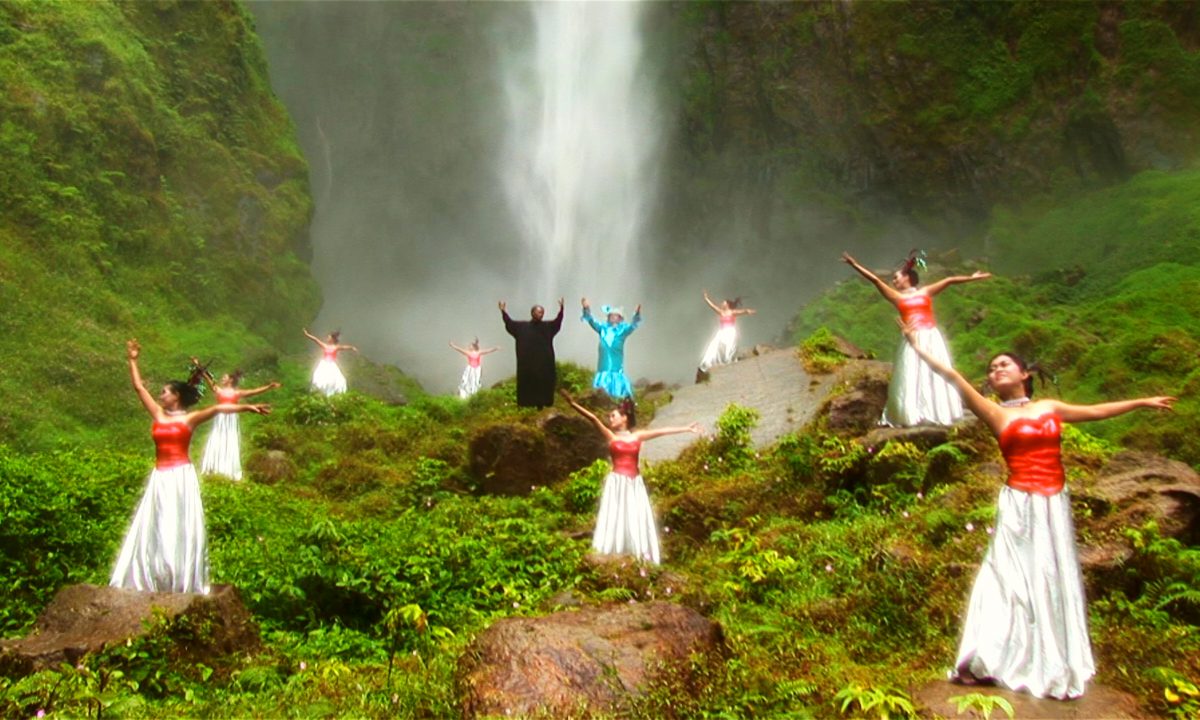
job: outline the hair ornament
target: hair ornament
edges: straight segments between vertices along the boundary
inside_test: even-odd
[[[201,381],[206,380],[210,383],[214,382],[213,376],[207,368],[211,363],[211,359],[208,363],[202,364],[195,358],[190,358],[187,370],[188,374],[186,382],[189,386],[195,387],[199,395],[203,397],[205,390],[205,384]]]
[[[903,265],[903,271],[907,272],[916,268],[922,271],[927,270],[927,254],[923,251],[915,248],[910,251]]]
[[[601,311],[603,315],[615,314],[620,315],[623,319],[624,313],[623,308],[619,306],[603,305],[601,307]]]

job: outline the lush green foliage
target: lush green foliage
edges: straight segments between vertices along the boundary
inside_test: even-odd
[[[310,210],[305,163],[294,141],[290,120],[270,90],[259,44],[245,11],[234,3],[104,3],[18,0],[0,5],[0,144],[6,149],[0,177],[0,350],[5,363],[0,388],[5,400],[0,439],[20,447],[50,448],[63,443],[100,444],[111,437],[107,428],[129,416],[110,388],[122,375],[124,339],[137,335],[147,348],[147,377],[160,382],[178,376],[188,354],[203,354],[224,369],[270,359],[269,342],[286,344],[316,309],[317,292],[301,256],[307,253],[305,228]]]

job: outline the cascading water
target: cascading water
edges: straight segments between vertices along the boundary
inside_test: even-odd
[[[504,65],[509,124],[502,179],[527,249],[518,291],[543,304],[564,293],[585,293],[596,303],[628,304],[627,316],[639,299],[638,249],[653,193],[655,149],[658,143],[657,116],[645,69],[639,23],[644,9],[638,2],[531,2],[534,36],[528,47],[511,51]]]

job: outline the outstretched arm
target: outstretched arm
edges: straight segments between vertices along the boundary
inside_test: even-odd
[[[146,410],[153,417],[157,419],[161,413],[161,409],[144,385],[137,362],[140,352],[140,345],[136,339],[131,339],[126,342],[127,353],[132,385]]]
[[[916,341],[916,329],[911,325],[906,325],[898,320],[905,338],[916,353],[939,375],[955,386],[964,401],[974,414],[985,421],[997,436],[1005,425],[1007,421],[1004,411],[995,403],[985,397],[955,369],[945,364],[920,347]]]
[[[667,435],[685,433],[701,434],[701,428],[699,422],[694,422],[686,426],[657,428],[638,431],[634,433],[639,439],[644,441]]]
[[[586,297],[582,297],[581,300],[581,319],[589,324],[596,332],[601,332],[602,326],[593,316],[591,312],[590,304]]]
[[[1052,405],[1063,421],[1074,423],[1102,420],[1110,418],[1143,408],[1170,410],[1177,398],[1169,396],[1157,396],[1087,405],[1076,405],[1055,400],[1047,401]]]
[[[355,346],[350,344],[340,344],[336,346],[337,351],[346,350],[350,350],[356,353],[359,353],[359,349]]]
[[[751,315],[756,314],[756,310],[749,308],[739,308],[732,311],[735,316],[747,315]]]
[[[990,272],[977,271],[969,276],[953,276],[942,279],[934,283],[925,286],[926,293],[932,296],[937,294],[951,285],[960,284],[991,278],[992,276]]]
[[[494,346],[487,349],[480,351],[480,355],[484,355],[493,353],[502,349],[498,346]]]
[[[238,413],[249,412],[264,415],[271,413],[271,405],[261,404],[249,404],[223,403],[204,408],[190,413],[186,416],[185,421],[189,426],[194,428],[199,425],[210,420],[218,414],[227,413]]]
[[[303,331],[304,335],[309,339],[323,348],[325,347],[325,343],[321,340],[312,334],[305,328]]]
[[[450,347],[459,353],[465,356],[467,354],[467,350],[463,348],[458,346],[451,341],[449,344]]]
[[[873,284],[877,289],[889,302],[896,303],[900,296],[897,291],[847,253],[843,251],[842,260],[848,264]]]
[[[551,324],[554,328],[554,333],[557,334],[561,328],[564,311],[564,299],[560,297],[558,304],[559,309],[557,315]]]
[[[602,432],[609,441],[615,439],[615,434],[593,413],[573,399],[565,389],[559,389],[559,395],[577,412],[590,421]]]
[[[200,376],[206,386],[211,392],[215,392],[216,388],[211,373],[207,370],[196,356],[191,356],[189,360],[193,367],[201,369]]]
[[[715,313],[721,314],[721,309],[712,300],[706,290],[704,290],[703,295],[706,302]]]
[[[278,381],[273,381],[265,385],[260,387],[239,391],[238,397],[240,398],[251,397],[283,386]]]

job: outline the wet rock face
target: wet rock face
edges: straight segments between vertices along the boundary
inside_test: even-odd
[[[517,716],[540,712],[552,717],[586,711],[612,712],[640,691],[658,670],[688,674],[692,653],[719,655],[724,649],[721,626],[688,608],[667,602],[651,602],[581,609],[534,618],[506,618],[495,623],[474,641],[458,662],[464,717]]]
[[[63,587],[37,619],[34,632],[27,637],[0,641],[0,673],[11,676],[21,676],[67,662],[74,664],[83,656],[132,638],[142,637],[164,622],[168,624],[168,634],[176,643],[178,656],[211,663],[214,657],[255,650],[260,647],[260,632],[234,586],[214,586],[210,594],[140,592],[109,587],[81,584]]]
[[[536,486],[549,485],[563,480],[571,473],[592,463],[597,459],[609,457],[605,437],[587,420],[579,416],[562,414],[554,412],[542,419],[537,427],[518,424],[497,424],[484,428],[475,434],[469,442],[470,472],[478,481],[483,493],[504,495],[526,495]]]

